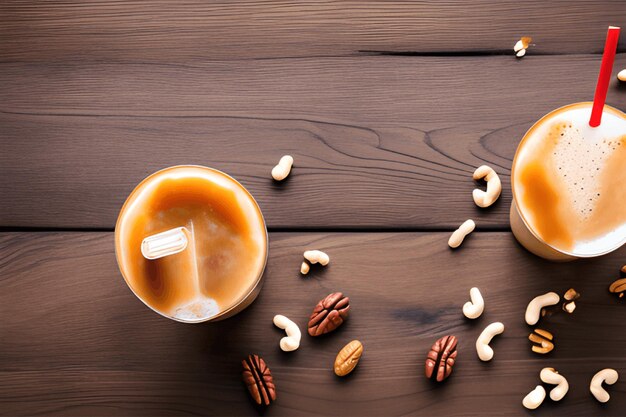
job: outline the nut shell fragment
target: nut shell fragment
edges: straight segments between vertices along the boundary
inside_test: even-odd
[[[563,305],[563,310],[571,314],[572,313],[573,313],[576,307],[575,301],[571,301],[566,303]]]
[[[353,340],[340,350],[334,362],[334,371],[337,376],[343,376],[347,375],[353,371],[357,365],[362,355],[364,349],[362,343],[357,340]]]
[[[620,294],[619,295],[620,298],[624,296],[624,292],[626,292],[626,278],[622,278],[615,281],[610,285],[609,290],[612,293]]]
[[[531,348],[532,351],[539,354],[546,354],[554,349],[553,336],[551,333],[542,329],[535,329],[534,332],[529,335],[528,338],[531,342],[536,343]]]
[[[580,294],[573,288],[569,288],[564,295],[564,299],[568,301],[572,301],[577,299],[580,298]]]
[[[517,57],[523,57],[525,54],[527,49],[532,41],[532,37],[523,37],[519,40],[518,40],[514,46],[514,51]]]

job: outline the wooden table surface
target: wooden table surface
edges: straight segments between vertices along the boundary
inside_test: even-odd
[[[607,25],[626,26],[626,2],[604,0],[584,2],[526,0],[337,2],[333,1],[102,1],[46,2],[7,0],[0,7],[0,415],[143,415],[258,415],[240,380],[240,360],[249,353],[262,354],[274,373],[279,398],[263,415],[478,415],[626,415],[626,304],[606,290],[626,260],[626,247],[600,259],[564,264],[548,263],[525,252],[509,232],[510,166],[518,141],[535,120],[558,106],[592,99]],[[213,324],[185,325],[155,315],[133,296],[119,273],[114,256],[113,227],[122,202],[137,183],[151,172],[174,164],[201,164],[227,171],[243,183],[258,200],[269,226],[271,247],[264,288],[254,305],[234,318]],[[350,296],[353,312],[345,327],[316,340],[305,335],[299,351],[284,354],[277,345],[282,333],[272,325],[273,314],[285,314],[303,327],[316,301],[334,290]],[[575,313],[548,316],[543,326],[555,333],[556,349],[544,358],[531,352],[522,313],[533,296],[552,290],[562,293],[571,286],[583,293]],[[459,356],[450,380],[440,386],[423,378],[423,361],[434,340],[448,333],[459,337]],[[570,391],[560,403],[548,401],[532,413],[521,406],[522,397],[539,383],[539,369],[552,365],[569,379]],[[495,168],[503,179],[504,193],[494,207],[483,211],[472,204],[472,171],[484,162]],[[356,337],[365,344],[365,354],[353,376],[339,380],[331,371],[337,349]],[[481,329],[492,321],[504,321],[506,332],[494,340],[495,358],[490,364],[478,361],[473,344]],[[590,377],[604,367],[614,367],[623,378],[610,388],[611,402],[601,406],[588,392]],[[302,278],[298,272],[304,248],[324,248],[333,258],[330,266]],[[460,313],[471,286],[480,286],[487,303],[485,316],[471,323]],[[478,228],[459,251],[451,251],[446,244],[450,232],[471,216]],[[297,163],[287,182],[275,185],[268,174],[281,155],[290,153]],[[626,87],[612,80],[607,103],[626,110]],[[520,36],[533,36],[535,45],[518,61],[511,49]],[[626,33],[622,35],[614,70],[626,68]]]

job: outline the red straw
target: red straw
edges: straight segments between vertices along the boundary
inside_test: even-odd
[[[589,125],[592,127],[596,127],[600,125],[603,110],[606,99],[609,83],[611,76],[620,31],[620,27],[609,26],[607,34],[601,66],[594,97],[593,105]]]

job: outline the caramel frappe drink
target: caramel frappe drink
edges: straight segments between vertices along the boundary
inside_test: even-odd
[[[261,212],[255,201],[240,183],[220,171],[198,166],[178,166],[162,170],[145,179],[129,196],[120,213],[115,232],[116,253],[121,272],[130,288],[147,306],[167,317],[186,322],[198,322],[227,317],[241,310],[253,301],[259,290],[267,255],[267,232]],[[164,248],[163,254],[157,251]]]
[[[596,127],[589,126],[592,102],[568,105],[553,111],[542,118],[526,133],[519,146],[513,164],[512,173],[513,203],[511,209],[511,227],[517,239],[530,251],[547,259],[564,260],[602,255],[618,248],[626,242],[626,114],[606,105],[602,114],[602,123]]]

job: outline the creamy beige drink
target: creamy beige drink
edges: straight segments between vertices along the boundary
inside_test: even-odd
[[[265,224],[258,206],[249,193],[234,179],[219,171],[199,166],[178,166],[162,170],[145,179],[129,196],[120,213],[115,232],[116,253],[121,272],[132,291],[148,306],[162,315],[184,322],[198,322],[229,316],[239,311],[253,301],[258,292],[267,256],[267,236]],[[142,251],[142,242],[147,238],[169,230],[183,228],[188,243],[182,251],[155,259],[147,259]]]
[[[596,256],[612,251],[626,242],[626,115],[611,107],[605,106],[600,127],[589,127],[592,102],[569,105],[556,110],[543,117],[526,133],[519,146],[513,163],[512,182],[514,200],[511,210],[511,227],[518,240],[529,250],[548,259],[563,260]]]

